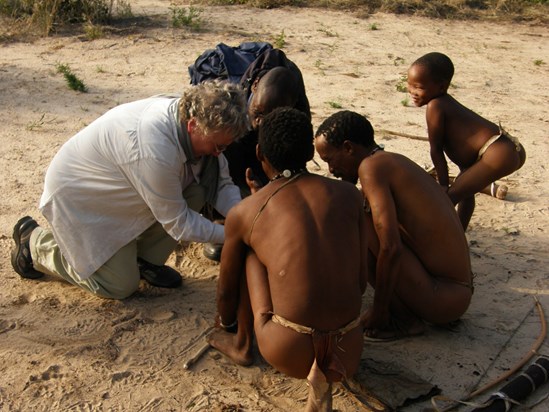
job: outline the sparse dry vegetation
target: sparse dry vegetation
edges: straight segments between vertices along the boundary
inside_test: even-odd
[[[518,21],[530,21],[542,24],[549,24],[549,0],[204,0],[200,3],[220,5],[230,5],[245,4],[253,7],[264,8],[272,8],[288,6],[301,7],[318,7],[351,11],[363,16],[376,12],[382,12],[398,14],[407,14],[434,18],[451,19],[511,20]]]
[[[315,7],[350,11],[361,17],[366,17],[376,12],[413,15],[441,19],[526,21],[544,25],[549,23],[549,0],[329,0],[196,0],[187,9],[175,6],[172,2],[172,26],[193,30],[197,30],[201,22],[200,17],[193,12],[199,10],[193,4],[233,6],[240,5],[261,8],[276,8],[288,6],[299,7]],[[108,24],[117,19],[125,19],[132,17],[131,2],[124,0],[0,0],[0,40],[10,38],[15,34],[30,33],[46,36],[64,27],[78,25],[83,33],[90,39],[103,36],[100,25]],[[90,27],[94,28],[93,33],[89,31]]]
[[[130,2],[123,0],[0,0],[0,17],[3,29],[0,33],[0,38],[9,36],[10,32],[35,34],[46,36],[62,27],[75,24],[82,25],[83,31],[91,25],[107,24],[117,17],[126,18],[132,16]]]

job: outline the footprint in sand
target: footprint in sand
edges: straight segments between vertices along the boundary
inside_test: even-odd
[[[30,384],[43,382],[48,381],[52,379],[59,379],[63,377],[63,374],[59,373],[61,369],[59,365],[52,365],[45,371],[38,375],[30,375],[29,379],[26,385],[27,388]]]
[[[7,332],[16,328],[17,327],[17,323],[12,321],[6,320],[0,320],[0,334]]]
[[[175,312],[168,310],[160,310],[156,311],[152,311],[147,317],[151,320],[155,322],[166,322],[174,319],[178,316]]]

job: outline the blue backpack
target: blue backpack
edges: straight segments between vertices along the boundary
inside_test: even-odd
[[[236,47],[232,47],[220,42],[214,49],[209,49],[204,52],[196,59],[195,63],[189,66],[190,84],[196,85],[207,80],[216,79],[228,80],[233,83],[239,83],[246,70],[257,57],[267,50],[273,49],[272,44],[265,42],[244,42]]]

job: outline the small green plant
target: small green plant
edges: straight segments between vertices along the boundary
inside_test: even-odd
[[[282,49],[286,45],[285,34],[283,29],[280,34],[275,36],[274,37],[273,41],[275,48]]]
[[[397,55],[397,57],[393,59],[395,60],[393,62],[395,66],[401,65],[405,63],[405,61],[402,57],[398,57]]]
[[[535,61],[534,59],[534,65],[539,66],[540,66],[546,63],[544,61],[540,59],[536,59]]]
[[[407,75],[401,75],[397,84],[396,85],[396,90],[399,92],[407,93],[408,92],[407,85]]]
[[[327,103],[331,108],[336,109],[341,109],[343,107],[340,103],[333,101],[328,101]]]
[[[99,73],[106,73],[106,70],[101,66],[96,66],[96,72]]]
[[[94,25],[92,22],[85,24],[84,29],[86,36],[89,40],[94,40],[100,38],[104,36],[104,31],[102,27],[98,25]]]
[[[328,37],[338,37],[339,35],[335,32],[332,31],[328,29],[323,26],[318,30],[318,31],[325,34]]]
[[[172,13],[172,18],[171,23],[174,28],[182,28],[184,27],[196,31],[200,29],[202,24],[202,20],[201,16],[202,12],[202,9],[192,6],[192,5],[187,8],[176,7],[175,4],[169,8]]]
[[[131,9],[131,5],[129,1],[127,2],[123,0],[118,0],[116,3],[116,15],[121,18],[131,18],[134,16],[132,11]],[[111,0],[111,5],[112,3],[113,0]]]
[[[31,131],[42,128],[45,124],[51,123],[56,119],[46,120],[46,116],[44,112],[39,119],[34,121],[29,122],[26,126],[26,130]]]
[[[56,63],[56,69],[58,73],[62,73],[65,78],[67,84],[70,89],[81,92],[87,92],[87,88],[83,82],[74,74],[68,64]]]
[[[371,23],[369,27],[369,29],[373,31],[378,30],[378,28],[377,23]]]
[[[321,60],[319,59],[315,61],[314,66],[319,70],[320,74],[324,75],[325,73],[323,66],[323,64]]]
[[[401,101],[402,106],[407,107],[409,106],[409,100],[408,96],[406,97],[402,100]]]

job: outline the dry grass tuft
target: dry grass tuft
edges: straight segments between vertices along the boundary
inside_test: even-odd
[[[227,6],[242,5],[259,8],[298,7],[315,7],[350,11],[360,18],[366,18],[376,12],[412,15],[441,19],[513,21],[523,21],[544,25],[549,24],[549,0],[194,0],[193,4],[223,5]],[[124,0],[0,0],[0,41],[31,36],[47,36],[64,28],[77,28],[90,39],[103,36],[104,32],[100,26],[119,18],[123,20],[132,17],[131,2]],[[94,28],[94,32],[90,33],[90,27]],[[199,24],[196,18],[193,23]]]
[[[413,15],[442,19],[483,20],[516,21],[527,21],[540,24],[549,24],[549,0],[200,0],[201,3],[216,5],[230,5],[245,4],[252,7],[263,8],[272,8],[289,6],[300,7],[318,7],[339,10],[347,10],[355,12],[358,16],[363,17],[376,12]]]

